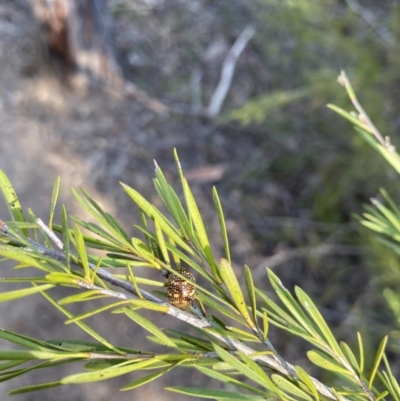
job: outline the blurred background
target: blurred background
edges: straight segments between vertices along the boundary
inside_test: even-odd
[[[208,226],[217,256],[222,244],[211,196],[212,185],[217,186],[226,214],[235,270],[240,278],[244,262],[249,265],[259,286],[269,292],[264,266],[272,267],[289,289],[298,284],[314,299],[338,337],[354,346],[356,329],[363,333],[367,349],[373,349],[384,334],[398,330],[398,324],[382,295],[383,288],[399,288],[399,259],[374,241],[370,233],[361,229],[352,214],[362,212],[362,206],[384,186],[396,200],[400,194],[395,173],[359,138],[350,125],[325,107],[328,102],[350,110],[351,106],[343,89],[335,82],[342,68],[347,72],[365,109],[383,135],[391,135],[393,144],[398,144],[400,89],[400,2],[395,0],[218,0],[0,0],[0,168],[8,174],[23,202],[24,209],[31,208],[46,221],[54,178],[61,175],[61,198],[70,213],[81,214],[69,188],[83,186],[109,212],[115,214],[132,234],[137,210],[119,187],[119,180],[133,187],[159,205],[152,183],[155,158],[173,184],[179,185],[173,154],[175,146]],[[190,398],[162,391],[168,385],[223,388],[221,383],[212,383],[198,372],[177,370],[160,380],[128,393],[118,393],[118,388],[135,377],[125,377],[89,385],[57,388],[40,393],[14,396],[13,400],[129,400],[137,398],[184,401]],[[87,338],[76,328],[63,325],[64,317],[37,295],[25,302],[0,305],[0,327],[43,339],[66,337]],[[150,350],[143,334],[129,322],[106,315],[91,322],[102,334],[119,345]],[[293,364],[305,363],[308,345],[270,329],[272,342],[285,358]],[[0,385],[0,397],[3,401],[11,388],[54,380],[76,370],[62,367],[56,371],[35,373]],[[155,316],[161,327],[177,324],[166,317]],[[9,275],[12,265],[1,263],[1,276]],[[1,219],[8,220],[6,207],[0,204]]]

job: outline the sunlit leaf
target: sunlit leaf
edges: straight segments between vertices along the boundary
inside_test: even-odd
[[[1,292],[0,295],[0,302],[5,302],[21,298],[32,295],[39,292],[45,291],[49,289],[54,287],[54,285],[52,284],[46,284],[38,286],[29,288],[28,288],[16,290],[5,292]]]
[[[372,369],[368,383],[368,388],[371,389],[379,366],[381,361],[384,354],[384,351],[388,340],[388,336],[385,336],[380,343],[374,361]]]
[[[273,381],[285,394],[285,398],[287,398],[287,394],[291,394],[291,395],[295,396],[295,400],[311,401],[314,399],[311,397],[305,392],[288,380],[284,377],[276,374],[273,374],[271,377]]]
[[[166,390],[197,397],[202,398],[214,399],[221,400],[244,401],[265,401],[265,397],[261,396],[244,394],[243,393],[231,392],[219,390],[210,390],[198,388],[176,387],[167,387]]]
[[[0,170],[0,188],[3,194],[8,208],[12,217],[12,219],[19,222],[23,222],[25,220],[22,209],[21,204],[16,193],[16,192],[11,183],[6,175],[3,170]],[[28,236],[28,232],[26,228],[21,228],[22,235]]]
[[[237,279],[232,267],[228,261],[221,258],[219,266],[219,272],[222,279],[227,288],[228,291],[238,310],[246,321],[250,328],[257,332],[257,329],[249,314],[247,306],[245,302],[244,297]]]
[[[213,197],[214,203],[218,217],[219,222],[222,236],[224,245],[225,254],[227,259],[230,264],[231,262],[231,258],[230,254],[228,237],[227,232],[226,225],[225,221],[222,207],[217,191],[215,187],[213,187]]]

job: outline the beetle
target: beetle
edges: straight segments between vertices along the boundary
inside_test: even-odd
[[[170,304],[180,309],[185,310],[189,308],[196,297],[196,291],[195,286],[190,282],[196,283],[195,282],[195,277],[188,269],[182,268],[177,271],[186,278],[192,282],[188,281],[174,274],[169,274],[167,284],[168,299]]]

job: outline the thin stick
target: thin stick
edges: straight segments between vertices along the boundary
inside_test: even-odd
[[[218,115],[221,109],[230,87],[235,69],[237,61],[247,44],[254,35],[255,33],[255,28],[250,25],[243,30],[229,51],[223,63],[220,80],[211,98],[209,106],[206,113],[211,117]]]
[[[38,219],[37,217],[36,222],[45,233],[54,243],[60,250],[63,250],[64,246],[62,242],[48,226],[44,224],[44,223],[39,217]]]

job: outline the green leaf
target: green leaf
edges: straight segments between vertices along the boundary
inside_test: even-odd
[[[221,259],[220,262],[219,268],[220,275],[230,295],[238,310],[246,321],[249,326],[252,330],[257,331],[257,328],[251,319],[248,310],[247,306],[245,302],[244,297],[237,279],[232,267],[229,262],[225,259]]]
[[[245,265],[244,268],[244,274],[249,300],[253,315],[253,321],[256,325],[257,327],[257,312],[256,297],[254,285],[252,275],[249,266]]]
[[[365,125],[360,121],[349,113],[342,109],[334,105],[330,104],[328,104],[327,107],[340,115],[351,122],[355,125],[363,129],[365,129]]]
[[[0,293],[0,302],[5,302],[21,298],[32,295],[39,292],[45,291],[49,289],[54,287],[54,285],[50,284],[45,284],[40,286],[22,289],[16,290]]]
[[[62,233],[64,248],[64,252],[66,260],[66,265],[69,271],[71,270],[70,261],[70,241],[68,225],[68,217],[67,213],[66,208],[63,204],[61,210],[61,216],[62,226],[61,224]]]
[[[0,360],[24,360],[28,361],[29,360],[56,359],[85,358],[89,358],[91,354],[83,352],[74,353],[70,352],[69,353],[65,352],[47,351],[39,351],[35,350],[27,351],[24,350],[20,351],[14,351],[0,350]]]
[[[266,311],[264,309],[263,314],[263,341],[265,342],[267,338],[268,334],[269,327],[268,318]]]
[[[91,272],[89,267],[87,254],[85,245],[82,234],[77,224],[76,226],[75,224],[74,231],[75,246],[79,255],[84,271],[84,273],[85,279],[89,281],[91,278]]]
[[[179,349],[174,342],[170,340],[168,336],[163,333],[157,326],[139,314],[130,309],[126,308],[125,307],[124,313],[130,318],[145,329],[157,337],[164,342],[165,345],[168,346]]]
[[[376,150],[379,152],[396,171],[398,173],[400,173],[400,159],[399,155],[395,152],[391,152],[379,143],[377,141],[370,133],[366,132],[366,127],[362,126],[361,128],[355,127],[356,131]]]
[[[58,381],[56,382],[52,382],[41,384],[34,385],[22,387],[11,391],[10,390],[9,395],[14,395],[41,390],[52,388],[59,386],[63,385],[62,384],[62,383]]]
[[[231,259],[227,231],[222,206],[215,186],[212,191],[214,203],[218,217],[219,222],[222,236],[224,245],[225,254],[227,259],[229,263],[231,263]]]
[[[6,175],[3,170],[0,170],[0,188],[4,196],[6,203],[11,215],[12,220],[19,222],[24,222],[25,220],[20,202],[14,188]],[[28,236],[28,232],[26,228],[22,228],[21,231],[23,235]]]
[[[156,221],[155,219],[154,224],[156,235],[158,245],[164,260],[167,264],[170,264],[170,261],[169,256],[164,238],[163,233],[159,224],[157,220]]]
[[[130,300],[124,300],[126,301],[121,301],[95,309],[91,311],[87,312],[77,315],[72,318],[67,320],[64,324],[68,324],[73,323],[79,320],[82,320],[89,317],[94,316],[94,315],[105,311],[111,309],[118,307],[122,305],[127,305],[125,304],[130,303]],[[60,302],[60,304],[65,304],[65,302]]]
[[[76,351],[93,352],[103,352],[109,354],[111,349],[107,346],[99,342],[83,341],[79,340],[61,339],[53,339],[46,342],[46,343],[65,351],[71,351],[78,352]],[[123,347],[118,347],[118,349],[122,359],[124,358],[126,353],[131,354],[149,355],[150,356],[155,354],[151,352],[147,352],[139,351],[134,349]]]
[[[101,370],[82,373],[74,374],[67,376],[60,380],[62,384],[83,383],[92,382],[104,380],[115,377],[138,370],[141,370],[149,366],[158,362],[155,358],[142,361],[138,362],[126,361],[108,368]]]
[[[383,358],[387,373],[383,370],[381,374],[377,373],[380,375],[381,379],[385,385],[386,389],[388,390],[395,401],[399,401],[400,399],[400,388],[397,380],[394,376],[386,356],[383,352]]]
[[[382,399],[388,395],[389,393],[389,391],[383,391],[383,392],[379,394],[379,395],[375,397],[375,401],[378,401]]]
[[[203,221],[197,205],[193,195],[189,186],[185,178],[183,178],[182,183],[185,198],[188,209],[189,216],[193,222],[202,251],[211,269],[213,276],[219,284],[221,281],[218,273],[218,269],[214,260],[211,247]]]
[[[257,394],[263,395],[265,394],[265,390],[262,391],[254,387],[244,383],[227,375],[223,374],[212,369],[211,369],[201,366],[194,365],[196,366],[194,367],[202,373],[208,376],[221,382],[229,383],[238,387],[244,388],[245,389],[254,393],[259,393]]]
[[[342,341],[340,344],[340,346],[344,355],[346,359],[350,364],[356,373],[360,374],[360,367],[359,367],[356,359],[352,351],[348,345],[344,342]]]
[[[289,394],[290,394],[296,397],[295,400],[312,401],[313,399],[305,392],[299,388],[287,379],[286,378],[276,374],[273,374],[271,377],[273,381],[284,393]]]
[[[182,205],[178,197],[175,192],[166,180],[159,166],[156,163],[156,168],[155,172],[156,178],[154,181],[157,190],[163,201],[177,224],[183,235],[186,239],[193,239],[193,231],[191,225]]]
[[[162,376],[180,364],[179,362],[174,364],[170,366],[162,369],[155,373],[144,376],[140,378],[129,383],[121,388],[121,391],[124,391],[133,389],[139,387],[152,381]]]
[[[60,176],[58,176],[54,184],[52,194],[50,207],[49,216],[49,221],[48,225],[51,229],[52,226],[55,209],[57,202],[59,193],[60,185]]]
[[[375,358],[370,376],[370,378],[368,382],[368,388],[371,389],[379,366],[381,361],[384,354],[384,351],[388,340],[388,336],[385,336],[380,343]]]
[[[265,401],[265,397],[261,396],[251,395],[241,393],[224,391],[220,390],[208,390],[199,388],[177,387],[167,387],[166,390],[197,397],[221,400],[244,401]]]
[[[265,383],[264,387],[271,390],[271,392],[277,395],[282,399],[285,399],[284,394],[282,394],[274,383],[265,371],[253,360],[242,352],[238,350],[238,354],[242,360],[247,366],[251,368],[253,372],[259,376],[264,382]]]
[[[324,338],[328,343],[333,351],[338,355],[344,358],[344,356],[340,347],[331,331],[317,308],[309,296],[300,288],[296,286],[295,290],[298,298],[300,302],[303,307],[307,312],[322,334]]]
[[[36,350],[43,350],[41,351],[48,350],[49,348],[53,348],[59,349],[58,347],[54,347],[46,342],[42,341],[16,333],[4,329],[0,329],[0,338],[4,340],[8,341],[21,346],[25,348],[30,348]]]
[[[92,300],[107,297],[109,296],[101,294],[100,290],[87,290],[89,291],[80,292],[76,294],[69,296],[63,298],[58,301],[60,305],[66,305],[71,303],[82,302],[89,300]],[[122,301],[125,302],[130,302],[128,301]]]
[[[360,369],[360,374],[362,374],[364,370],[364,351],[362,337],[360,333],[358,332],[357,331],[357,336],[359,352],[360,359],[359,363]]]
[[[311,378],[303,368],[299,366],[295,366],[295,370],[299,378],[306,386],[312,394],[315,400],[318,401],[319,399],[319,394]]]
[[[78,286],[78,284],[79,280],[83,280],[82,278],[74,274],[57,272],[53,272],[45,276],[46,280],[52,283],[54,283],[66,285],[71,285]]]
[[[17,248],[12,246],[0,245],[0,255],[4,256],[5,258],[17,261],[26,266],[38,268],[42,270],[46,270],[43,265],[41,261],[36,259],[32,253],[21,248]]]
[[[147,201],[145,198],[132,188],[129,187],[121,183],[124,190],[139,207],[144,213],[154,220],[156,219],[164,233],[191,255],[194,255],[194,251],[187,244],[182,238],[180,234],[177,230],[166,218],[161,212]]]
[[[261,375],[259,371],[255,371],[252,367],[240,361],[228,352],[222,348],[215,344],[213,344],[214,348],[218,355],[223,361],[227,363],[233,368],[244,375],[263,387],[270,391],[274,392],[279,391],[265,373]]]
[[[73,322],[91,336],[104,345],[109,349],[119,354],[125,354],[113,345],[84,323],[79,321]],[[61,305],[57,304],[59,303],[47,293],[42,291],[42,295],[51,303],[68,317],[73,319],[74,315],[70,311]]]
[[[113,241],[118,241],[130,250],[131,244],[130,238],[127,234],[121,227],[117,221],[110,215],[102,210],[102,208],[88,195],[89,194],[82,189],[81,188],[82,196],[76,191],[72,189],[74,195],[78,201],[99,223],[115,237]]]
[[[307,355],[311,362],[320,367],[329,371],[335,372],[344,375],[354,381],[353,372],[350,372],[324,353],[318,350],[312,350],[307,352]]]
[[[268,275],[272,286],[280,299],[292,315],[294,317],[304,330],[308,332],[312,337],[317,338],[321,336],[317,329],[308,318],[287,289],[283,285],[279,279],[272,271],[273,270],[268,269]],[[268,304],[273,305],[269,300]]]

